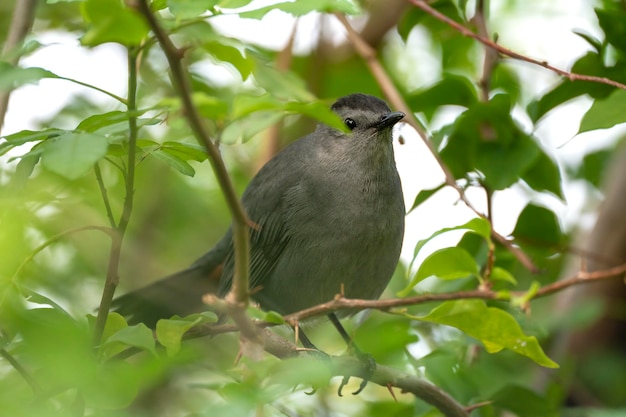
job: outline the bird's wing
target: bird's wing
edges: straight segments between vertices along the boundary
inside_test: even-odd
[[[266,164],[251,182],[242,197],[242,202],[252,224],[250,228],[250,269],[249,286],[252,290],[262,287],[265,281],[269,277],[291,239],[290,232],[287,225],[289,213],[285,210],[288,196],[299,187],[303,179],[303,172],[308,161],[310,138],[305,137],[287,147],[276,157]],[[231,243],[231,249],[226,259],[218,294],[223,297],[231,288],[234,269],[234,255]]]

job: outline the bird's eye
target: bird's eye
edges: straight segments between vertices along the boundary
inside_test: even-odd
[[[344,121],[345,125],[351,130],[355,130],[353,129],[356,128],[357,125],[355,121],[351,118],[346,118]]]

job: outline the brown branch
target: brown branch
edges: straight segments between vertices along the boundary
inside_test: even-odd
[[[37,0],[21,0],[16,2],[6,40],[2,51],[5,56],[21,43],[31,29],[33,23],[35,18],[35,12],[37,5]],[[1,132],[8,105],[11,91],[2,91],[0,94],[0,130]],[[7,59],[12,65],[16,65],[19,60],[19,55],[15,54],[14,56]]]
[[[465,408],[447,393],[431,383],[417,377],[393,368],[377,364],[373,374],[367,379],[371,382],[384,387],[397,387],[404,393],[410,393],[437,408],[445,417],[465,417],[469,415]],[[300,356],[310,357],[310,353],[301,350],[296,345],[265,329],[266,351],[279,358],[284,359]],[[342,357],[328,357],[332,375],[361,377],[363,373],[363,363],[356,358],[352,357],[340,356]]]
[[[485,52],[483,62],[483,72],[479,82],[481,93],[481,97],[483,101],[488,101],[491,87],[491,80],[493,72],[498,62],[499,56],[496,50],[487,46]],[[485,39],[489,38],[487,26],[487,20],[485,6],[485,0],[478,0],[476,3],[475,14],[472,20],[473,20],[478,30],[478,33]]]
[[[572,81],[585,81],[606,84],[618,88],[626,90],[626,85],[605,77],[601,77],[575,73],[560,69],[551,65],[547,61],[542,61],[523,55],[501,46],[487,38],[473,32],[467,28],[451,19],[430,6],[423,0],[408,0],[410,3],[423,10],[438,20],[452,27],[464,36],[472,38],[508,57],[533,64],[550,70]]]
[[[437,162],[445,177],[446,184],[456,190],[464,204],[480,217],[485,218],[485,214],[481,213],[467,198],[463,189],[456,182],[455,177],[443,161],[434,146],[424,128],[419,122],[410,108],[406,103],[381,64],[376,57],[376,52],[370,45],[366,43],[352,27],[344,15],[335,12],[336,17],[346,29],[348,38],[359,55],[363,58],[384,94],[392,106],[406,114],[406,122],[414,128]],[[493,238],[508,249],[519,261],[525,268],[534,273],[540,271],[520,248],[515,246],[507,239],[492,229]]]
[[[196,139],[205,148],[211,165],[226,201],[233,220],[232,225],[235,253],[233,285],[231,291],[239,303],[247,303],[249,298],[249,261],[248,220],[244,209],[240,202],[218,148],[211,138],[208,130],[198,110],[192,100],[192,92],[189,74],[182,62],[184,50],[176,47],[166,32],[160,25],[151,10],[146,0],[139,0],[137,4],[138,10],[144,16],[162,49],[168,61],[171,73],[172,82],[182,102],[185,117],[188,121]]]
[[[358,311],[368,309],[375,309],[383,311],[387,311],[393,308],[411,306],[433,302],[439,302],[466,299],[475,299],[508,301],[519,297],[528,296],[527,292],[521,291],[516,291],[508,293],[498,292],[486,289],[431,294],[423,294],[411,297],[375,300],[349,299],[338,296],[333,300],[284,316],[285,321],[289,323],[296,323],[314,317],[341,310]],[[626,263],[615,267],[593,272],[580,271],[572,277],[549,284],[540,288],[533,294],[528,297],[528,302],[538,299],[577,285],[589,284],[619,277],[626,273]],[[185,337],[194,338],[217,334],[238,331],[237,326],[227,324],[214,326],[199,326],[191,330]],[[262,322],[254,322],[259,327],[274,327],[277,323]]]

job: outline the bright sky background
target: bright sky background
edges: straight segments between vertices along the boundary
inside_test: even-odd
[[[499,34],[499,43],[516,51],[546,61],[560,68],[568,69],[574,61],[588,50],[587,44],[572,32],[578,30],[600,37],[590,2],[582,0],[554,0],[549,2],[534,0],[518,3],[519,10],[510,10],[490,23],[491,30]],[[79,41],[66,33],[50,32],[39,35],[38,40],[48,46],[21,61],[22,66],[40,66],[62,76],[89,83],[123,96],[126,89],[126,59],[124,50],[117,45],[109,44],[90,49],[80,47]],[[74,95],[83,94],[98,102],[111,103],[108,97],[71,83],[58,80],[43,80],[37,85],[22,87],[12,94],[3,134],[36,128],[36,121],[50,117]],[[591,103],[589,99],[581,99],[559,108],[540,122],[535,133],[549,152],[562,163],[578,161],[589,150],[604,146],[615,138],[615,132],[603,131],[588,133],[574,138],[580,119]],[[451,190],[443,190],[422,207],[408,216],[403,258],[410,260],[415,242],[442,228],[463,223],[475,216],[466,208],[457,202],[457,195]],[[434,161],[416,135],[407,128],[401,128],[407,144],[396,146],[396,157],[405,190],[405,198],[409,208],[418,190],[439,185],[443,177]],[[282,48],[291,33],[295,21],[288,15],[278,11],[269,13],[262,21],[249,20],[243,21],[234,16],[221,16],[210,20],[225,34],[268,47]],[[513,230],[515,219],[532,195],[520,186],[496,195],[494,206],[496,230],[505,235]],[[566,222],[591,226],[594,217],[580,217],[581,209],[586,206],[580,184],[566,184],[567,205],[554,198],[532,196],[533,200],[551,206]],[[415,69],[408,83],[418,88],[432,84],[437,63],[425,57],[422,48],[424,41],[417,32],[411,39],[404,52],[408,66]],[[519,62],[511,64],[521,69],[528,101],[559,79],[547,70]],[[318,23],[318,15],[301,18],[295,45],[295,53],[305,53],[317,39],[311,36]],[[479,208],[484,208],[482,192],[471,189],[468,194]],[[455,244],[456,235],[437,239],[436,246]],[[497,10],[510,2],[492,0],[492,16],[500,15]],[[519,120],[531,131],[531,124],[523,116]],[[342,40],[343,30],[338,26],[337,41]],[[450,121],[442,118],[432,128]],[[400,47],[396,40],[391,47]],[[452,111],[445,118],[454,115]]]

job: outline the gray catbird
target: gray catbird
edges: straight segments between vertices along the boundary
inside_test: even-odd
[[[399,258],[403,238],[405,210],[401,186],[394,159],[391,129],[405,114],[392,111],[383,100],[364,94],[352,94],[338,100],[331,106],[351,132],[345,133],[320,123],[315,132],[289,145],[266,164],[252,180],[242,196],[242,202],[249,218],[256,226],[250,229],[250,285],[254,298],[262,308],[287,314],[325,302],[342,292],[349,298],[375,299],[379,297],[390,280]],[[214,292],[223,297],[230,289],[233,273],[233,254],[232,233],[230,229],[217,245],[188,268],[163,279],[143,289],[126,294],[115,301],[116,310],[131,320],[153,326],[158,319],[186,315],[206,309],[201,300],[204,293]]]

